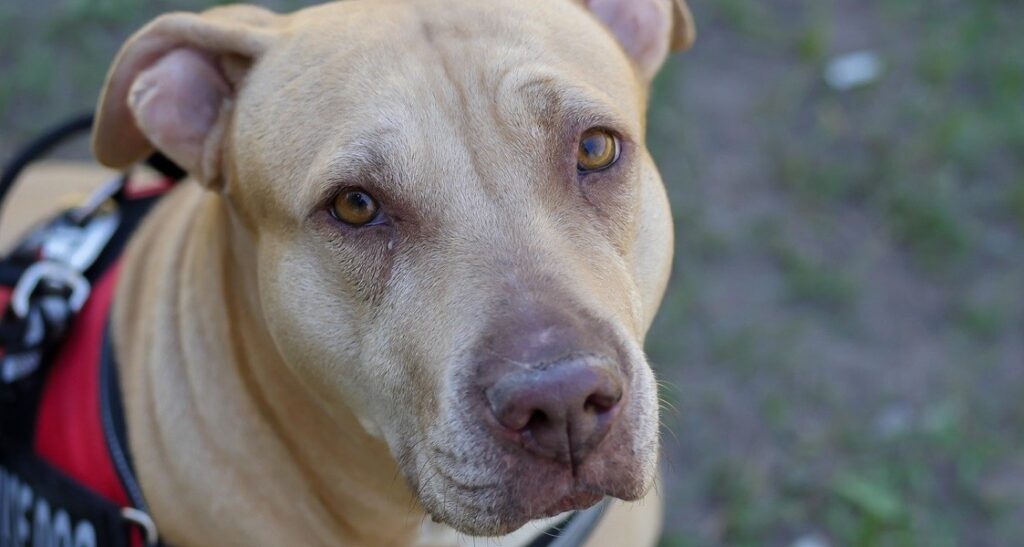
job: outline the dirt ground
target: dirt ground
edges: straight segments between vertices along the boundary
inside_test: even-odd
[[[808,547],[853,545],[1004,546],[1021,544],[1024,533],[1024,174],[1024,4],[1016,0],[774,0],[692,0],[701,33],[695,50],[673,59],[656,83],[648,139],[673,199],[679,245],[673,282],[647,346],[663,384],[667,513],[664,546],[775,545]],[[66,115],[92,107],[106,67],[121,40],[155,13],[210,4],[199,0],[38,0],[0,4],[0,160],[8,158],[17,143]],[[854,91],[833,91],[821,76],[835,56],[868,49],[884,62],[880,79]],[[72,147],[63,156],[84,157],[85,149]],[[276,2],[282,10],[303,2]]]

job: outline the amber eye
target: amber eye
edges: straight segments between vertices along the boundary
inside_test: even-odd
[[[580,172],[585,173],[599,171],[609,167],[617,161],[619,156],[619,140],[609,131],[602,128],[592,128],[584,132],[581,137],[578,150],[578,162],[577,167]]]
[[[331,213],[334,218],[340,221],[353,226],[364,226],[377,218],[379,210],[378,204],[370,195],[363,191],[354,189],[342,191],[334,200],[331,207]]]

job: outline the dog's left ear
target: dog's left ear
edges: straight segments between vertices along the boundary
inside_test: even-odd
[[[127,167],[158,149],[207,187],[217,187],[222,180],[221,153],[236,94],[249,69],[273,43],[281,16],[254,6],[235,5],[213,9],[203,13],[172,13],[161,16],[139,31],[126,42],[111,67],[104,90],[100,97],[93,134],[93,151],[100,163],[113,168]]]
[[[603,23],[608,27],[637,67],[641,75],[648,81],[652,80],[664,62],[669,52],[686,50],[692,45],[696,37],[694,20],[685,0],[583,0],[583,4]]]

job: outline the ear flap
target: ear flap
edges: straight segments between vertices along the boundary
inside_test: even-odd
[[[696,24],[688,5],[685,0],[672,0],[673,23],[672,34],[672,38],[670,46],[672,51],[682,52],[690,49],[695,41],[697,35]]]
[[[202,14],[174,13],[159,17],[128,40],[113,63],[99,101],[93,135],[93,151],[100,163],[112,168],[122,168],[140,160],[158,149],[203,183],[212,186],[219,183],[221,142],[238,84],[246,71],[234,69],[239,60],[247,68],[267,50],[273,38],[269,27],[278,16],[266,10],[249,6],[232,6],[212,10]]]
[[[662,66],[670,50],[678,51],[689,49],[696,37],[694,20],[685,0],[583,0],[585,6],[603,23],[608,27],[638,68],[644,78],[650,81]]]

